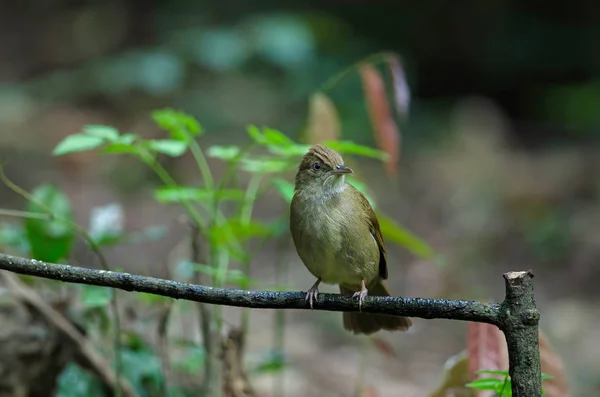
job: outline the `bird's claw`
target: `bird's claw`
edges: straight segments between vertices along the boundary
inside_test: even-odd
[[[368,294],[368,291],[364,284],[365,283],[363,283],[360,291],[355,292],[352,296],[352,298],[354,298],[358,296],[359,300],[359,311],[361,311],[362,307],[362,303],[363,303]]]
[[[314,287],[310,288],[306,295],[305,300],[306,302],[308,299],[311,310],[313,310],[313,298],[315,302],[316,301],[318,300],[318,296],[319,292],[317,287],[313,286]]]

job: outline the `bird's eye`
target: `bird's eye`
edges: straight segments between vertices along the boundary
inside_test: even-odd
[[[312,167],[315,170],[319,170],[321,168],[321,164],[317,162],[313,164]]]

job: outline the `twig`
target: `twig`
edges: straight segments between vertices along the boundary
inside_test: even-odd
[[[540,317],[535,305],[532,279],[534,274],[530,271],[524,272],[509,272],[504,274],[506,290],[505,300],[502,305],[499,327],[505,335],[508,347],[509,359],[509,374],[511,378],[512,392],[514,397],[527,396],[542,396],[538,325]]]
[[[498,326],[505,334],[508,345],[513,397],[541,397],[541,374],[538,344],[538,325],[539,317],[533,297],[532,272],[506,272],[506,300],[501,304],[488,304],[474,301],[368,296],[362,306],[362,312],[434,319],[447,319],[488,323]],[[12,272],[67,282],[108,287],[153,294],[204,303],[261,309],[309,309],[303,292],[287,292],[253,291],[217,288],[111,271],[97,270],[44,262],[0,254],[0,268]],[[313,304],[315,310],[359,312],[358,302],[349,297],[336,294],[319,294],[319,300]]]
[[[60,313],[46,302],[33,290],[20,282],[17,277],[12,274],[5,272],[1,272],[2,278],[6,281],[7,285],[15,296],[30,305],[44,317],[48,323],[55,327],[71,340],[78,349],[82,357],[84,357],[93,370],[107,386],[113,387],[117,387],[117,380],[110,366],[97,352],[90,342],[77,330],[75,326]],[[121,391],[125,397],[134,397],[138,395],[125,378],[121,378],[119,383]]]

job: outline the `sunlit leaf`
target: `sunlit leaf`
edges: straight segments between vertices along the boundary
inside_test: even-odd
[[[110,302],[114,293],[113,289],[104,287],[83,285],[82,288],[83,289],[81,299],[82,304],[87,308],[94,308],[103,307],[107,306]]]
[[[390,157],[386,152],[366,146],[357,144],[353,142],[349,141],[327,141],[325,145],[341,153],[342,155],[347,154],[351,154],[363,156],[385,161]]]
[[[159,127],[169,132],[173,140],[188,141],[195,136],[199,135],[203,132],[201,127],[197,120],[194,117],[183,112],[167,108],[168,109],[157,110],[152,113],[152,117]]]
[[[404,117],[408,116],[410,106],[411,94],[406,78],[405,70],[400,60],[397,56],[388,56],[386,60],[389,68],[392,79],[394,96],[396,108],[399,115]]]
[[[113,143],[108,145],[101,149],[101,153],[110,154],[120,154],[125,153],[134,154],[139,153],[139,149],[138,147],[126,144],[117,143]]]
[[[213,200],[216,193],[213,190],[204,188],[196,188],[175,186],[175,187],[168,186],[155,189],[154,194],[154,198],[161,203],[179,203],[189,201],[208,201]],[[239,189],[223,189],[219,191],[219,200],[224,201],[239,201],[244,200],[245,196],[244,190]]]
[[[295,145],[295,142],[291,140],[291,139],[281,132],[277,130],[266,127],[262,130],[266,145],[287,146],[291,146]]]
[[[378,217],[381,231],[387,241],[397,244],[409,250],[412,254],[425,259],[431,259],[436,255],[434,250],[424,241],[405,228],[397,224],[384,214],[378,213]]]
[[[90,236],[99,246],[104,245],[109,245],[118,242],[123,233],[124,227],[124,217],[123,208],[119,204],[113,203],[105,206],[93,208],[90,215],[90,223],[89,232]]]
[[[100,138],[107,142],[111,142],[116,140],[119,138],[119,134],[118,130],[113,127],[101,125],[89,125],[84,127],[83,133],[89,136]]]
[[[541,370],[543,373],[543,379],[547,378],[543,383],[546,397],[567,397],[571,396],[571,392],[568,387],[567,382],[566,370],[563,361],[556,351],[555,351],[547,337],[540,331],[539,335],[540,357]],[[548,376],[552,379],[546,377]]]
[[[148,148],[154,151],[165,154],[170,156],[175,157],[182,155],[188,148],[187,142],[173,139],[171,140],[150,140],[145,142]]]
[[[503,335],[499,329],[493,325],[482,323],[469,322],[467,325],[467,344],[468,368],[469,378],[473,380],[478,378],[477,371],[485,370],[487,371],[505,371],[508,367],[508,358],[506,346]],[[502,373],[499,377],[503,378]]]
[[[400,133],[389,106],[383,80],[378,70],[373,66],[369,64],[365,64],[360,68],[360,72],[362,80],[367,106],[373,127],[376,142],[379,147],[389,155],[386,161],[386,171],[391,178],[397,173],[400,153]]]
[[[264,173],[283,172],[297,166],[286,159],[272,158],[260,158],[258,159],[242,159],[240,166],[243,170],[250,172],[257,173]]]
[[[322,143],[326,141],[336,141],[340,139],[341,133],[341,128],[338,114],[335,105],[328,96],[321,92],[317,92],[311,96],[309,103],[307,127],[306,130],[306,143],[313,144]]]
[[[33,190],[32,195],[36,202],[30,201],[27,208],[28,212],[53,215],[55,219],[44,220],[46,219],[26,218],[24,222],[25,229],[33,258],[44,261],[51,262],[56,262],[67,257],[69,253],[74,239],[75,233],[70,225],[61,219],[65,219],[68,223],[73,221],[73,214],[70,202],[67,196],[57,187],[51,184],[45,184]],[[35,203],[38,202],[43,205]]]
[[[105,140],[101,137],[83,134],[73,134],[68,136],[59,143],[51,153],[56,156],[64,155],[70,153],[80,152],[95,149],[101,146],[105,143]]]
[[[209,157],[218,158],[224,160],[231,160],[237,157],[241,152],[241,148],[238,146],[215,146],[208,147],[207,154]]]

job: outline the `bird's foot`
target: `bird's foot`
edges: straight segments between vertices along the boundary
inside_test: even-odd
[[[318,296],[319,292],[318,287],[321,282],[321,281],[320,277],[313,285],[306,294],[305,301],[309,301],[309,304],[312,311],[313,309],[313,300],[316,301],[318,300]]]
[[[354,293],[352,297],[352,298],[359,297],[359,311],[361,311],[362,305],[364,301],[368,294],[368,289],[366,288],[364,280],[362,280],[361,283],[361,290]]]

